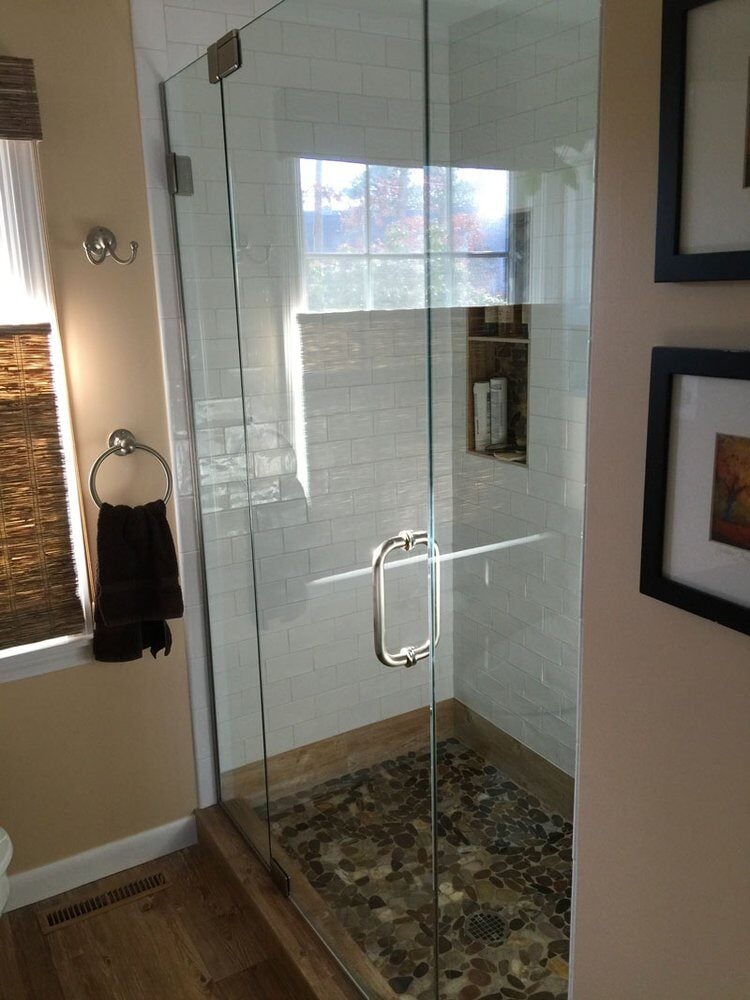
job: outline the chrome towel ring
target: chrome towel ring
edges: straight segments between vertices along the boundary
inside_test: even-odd
[[[163,499],[166,504],[172,495],[173,485],[173,477],[168,463],[159,452],[147,445],[137,442],[132,432],[121,427],[111,433],[108,440],[109,448],[98,457],[92,466],[89,477],[89,488],[91,496],[98,508],[102,507],[102,501],[96,489],[96,476],[101,465],[111,455],[125,456],[131,454],[136,450],[142,450],[154,456],[161,463],[166,479],[166,492]]]

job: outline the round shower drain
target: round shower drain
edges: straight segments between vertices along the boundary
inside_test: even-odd
[[[480,910],[469,915],[464,922],[464,929],[469,938],[493,945],[500,945],[505,941],[508,931],[506,922],[497,912],[490,910]]]

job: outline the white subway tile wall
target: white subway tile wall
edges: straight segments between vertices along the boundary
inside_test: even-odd
[[[200,484],[192,483],[178,323],[178,302],[156,83],[194,58],[215,38],[261,11],[243,0],[217,0],[197,7],[132,0],[134,36],[178,492],[180,545],[186,592],[196,751],[201,803],[213,800],[203,631],[192,493],[201,490],[222,768],[257,759],[261,752],[255,606],[260,616],[268,751],[273,753],[405,711],[427,702],[425,667],[390,672],[373,657],[369,579],[321,582],[323,577],[368,566],[373,545],[392,532],[426,522],[425,327],[423,312],[413,311],[293,316],[298,312],[299,276],[296,159],[300,155],[420,165],[423,157],[421,22],[417,4],[287,4],[244,34],[250,57],[228,85],[228,133],[237,225],[241,336],[237,337],[218,88],[208,85],[202,69],[169,86],[173,147],[192,156],[195,197],[178,201]],[[545,542],[457,561],[443,575],[443,633],[438,661],[439,697],[456,696],[567,770],[572,769],[575,711],[592,190],[595,5],[575,0],[535,4],[507,1],[434,34],[431,88],[432,156],[438,162],[514,169],[513,204],[533,207],[532,328],[530,470],[508,468],[465,454],[465,323],[457,313],[437,313],[433,322],[435,447],[438,536],[444,551],[549,530]],[[391,643],[421,642],[425,611],[424,567],[388,573]],[[258,585],[254,593],[249,532],[251,503]]]

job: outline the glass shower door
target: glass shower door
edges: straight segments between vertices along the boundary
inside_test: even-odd
[[[430,156],[428,180],[433,444],[436,533],[451,570],[452,644],[435,649],[435,674],[453,678],[451,739],[437,741],[436,781],[437,996],[467,1000],[495,997],[567,1000],[572,877],[573,777],[575,765],[589,325],[598,70],[599,9],[596,0],[537,0],[533,2],[444,0],[428,3]],[[441,500],[439,457],[451,454],[448,500]],[[441,335],[441,317],[453,334]],[[447,370],[453,382],[441,392]]]
[[[284,0],[240,31],[241,66],[213,85],[203,58],[166,83],[172,150],[191,157],[194,193],[175,198],[185,303],[207,601],[222,804],[367,997],[479,1000],[495,996],[567,999],[586,403],[597,96],[598,6],[595,0],[439,0]]]
[[[424,203],[424,46],[422,0],[326,3],[286,0],[241,31],[242,66],[222,82],[241,354],[239,385],[245,411],[245,445],[252,490],[250,509],[266,753],[267,803],[247,784],[253,761],[238,761],[232,777],[237,792],[224,791],[235,818],[249,830],[268,822],[273,869],[290,884],[290,895],[368,996],[433,997],[434,937],[430,635],[429,569],[426,546],[430,517]]]

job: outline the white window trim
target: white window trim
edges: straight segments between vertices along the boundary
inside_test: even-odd
[[[39,316],[24,316],[23,321],[49,322],[51,328],[50,345],[55,391],[64,457],[64,472],[71,530],[71,542],[84,620],[83,631],[78,635],[49,638],[39,642],[0,650],[0,683],[31,677],[91,662],[93,658],[93,621],[89,572],[84,536],[85,530],[68,389],[52,279],[43,191],[36,142],[32,146],[32,176],[24,177],[26,205],[35,204],[33,225],[38,227],[40,251],[30,283],[39,297],[44,296],[44,312]]]
[[[506,263],[506,290],[510,289],[510,246],[503,251],[431,251],[425,241],[421,252],[370,252],[371,211],[369,173],[371,167],[385,165],[374,161],[351,160],[345,162],[365,167],[364,203],[365,251],[307,251],[306,244],[300,163],[302,159],[313,160],[326,158],[306,156],[295,159],[295,193],[298,237],[300,278],[302,289],[303,313],[309,315],[325,315],[353,311],[333,309],[321,311],[310,309],[308,299],[307,265],[310,260],[331,260],[364,261],[366,266],[365,293],[365,312],[376,311],[373,304],[373,294],[372,263],[385,260],[414,260],[425,262],[429,259],[465,260],[490,259],[504,259]],[[439,167],[447,171],[447,221],[448,245],[452,247],[454,231],[453,192],[453,166]],[[512,171],[502,171],[508,174],[507,209],[510,214]],[[428,307],[427,300],[423,305],[394,311],[421,311]],[[454,308],[454,295],[452,283],[449,297],[451,304],[446,308]],[[427,181],[430,166],[421,168]],[[425,295],[427,299],[427,288],[425,282]],[[458,308],[467,308],[465,303]]]
[[[93,658],[92,634],[86,633],[78,636],[64,637],[18,647],[14,647],[0,652],[0,684],[53,672],[62,669],[92,662]]]

